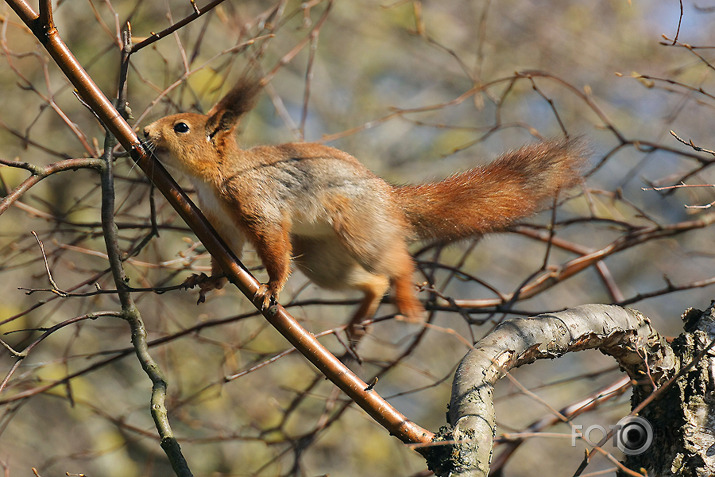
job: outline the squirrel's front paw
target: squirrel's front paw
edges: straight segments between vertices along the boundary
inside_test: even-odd
[[[181,286],[187,289],[199,286],[199,297],[196,304],[205,303],[205,294],[212,290],[223,288],[226,282],[226,278],[222,276],[213,276],[209,277],[204,273],[199,274],[193,274],[186,279]]]
[[[260,286],[254,295],[253,302],[260,300],[261,304],[261,309],[262,311],[277,303],[278,299],[279,291],[276,286],[269,283],[266,284],[261,284]]]

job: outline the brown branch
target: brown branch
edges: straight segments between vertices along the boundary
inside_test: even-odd
[[[39,0],[39,10],[38,23],[44,28],[48,31],[55,28],[53,20],[51,0]]]
[[[679,0],[680,11],[679,16],[676,33],[672,43],[673,45],[677,44],[682,22],[684,11],[683,4],[682,0]]]
[[[715,95],[706,91],[701,87],[692,86],[667,78],[663,78],[645,74],[633,73],[632,77],[641,81],[647,81],[649,86],[655,83],[664,83],[682,88],[683,89],[690,92],[699,94],[709,99],[715,99]],[[671,89],[670,92],[676,92]]]
[[[323,25],[327,19],[333,4],[333,0],[327,0],[327,5],[321,16],[315,24],[308,35],[303,39],[279,60],[278,64],[265,74],[262,83],[264,84],[270,81],[280,68],[287,64],[307,45],[311,44]]]
[[[96,155],[86,136],[80,129],[64,112],[56,103],[52,91],[47,65],[45,58],[35,52],[27,55],[29,56],[36,57],[41,65],[44,75],[45,82],[48,95],[42,94],[12,61],[13,55],[8,49],[6,42],[2,41],[1,45],[9,66],[12,71],[22,80],[21,88],[31,91],[41,98],[59,117],[77,138],[85,150],[90,155]],[[53,25],[44,28],[38,27],[44,34],[50,31],[56,31]],[[24,141],[30,143],[28,136],[29,134],[19,135]],[[51,21],[51,11],[44,16],[49,16]],[[47,4],[45,8],[50,8]],[[41,108],[40,112],[45,108]]]
[[[586,254],[539,274],[512,294],[505,294],[503,299],[474,299],[454,300],[457,306],[468,308],[481,308],[501,305],[512,300],[514,296],[518,294],[519,301],[529,298],[584,270],[609,256],[648,241],[670,237],[693,230],[707,227],[715,222],[715,214],[704,215],[700,220],[682,222],[665,226],[659,226],[645,227],[622,236],[600,249]]]
[[[691,139],[687,141],[680,137],[672,130],[670,130],[670,134],[677,140],[683,144],[684,144],[699,152],[705,152],[711,155],[715,156],[715,151],[708,149],[703,148],[696,145],[694,143]]]
[[[106,127],[131,154],[137,163],[198,237],[225,272],[229,278],[249,300],[253,300],[261,285],[240,262],[215,232],[206,219],[164,168],[145,151],[135,133],[85,71],[65,44],[56,30],[45,34],[35,29],[38,16],[24,0],[8,0],[8,4],[33,31],[45,48],[75,87],[82,98],[102,120]],[[365,391],[367,384],[352,372],[309,333],[279,304],[264,310],[263,315],[278,331],[325,375],[381,425],[405,443],[430,442],[434,434],[408,420],[374,391]],[[253,303],[257,308],[261,307],[260,298]],[[219,0],[209,5],[219,4]],[[137,51],[140,43],[132,51]]]
[[[708,68],[715,71],[715,66],[703,56],[699,54],[694,50],[699,49],[711,49],[715,48],[715,46],[694,46],[689,44],[678,42],[676,38],[671,41],[667,36],[663,35],[663,38],[668,42],[661,42],[660,44],[668,46],[680,47],[685,48],[692,54],[696,57]]]
[[[531,81],[532,79],[537,77],[544,78],[554,81],[566,88],[583,101],[599,118],[607,129],[611,131],[618,139],[622,143],[627,142],[625,138],[612,123],[605,113],[596,104],[591,97],[591,96],[578,89],[574,86],[558,77],[546,72],[535,70],[529,70],[521,72],[517,72],[515,76],[527,78]]]
[[[29,171],[33,174],[25,180],[6,196],[0,200],[0,216],[26,192],[32,187],[44,179],[55,173],[65,171],[73,171],[82,168],[87,168],[96,170],[100,170],[104,164],[101,160],[94,158],[87,158],[69,159],[57,162],[44,167],[24,162],[4,160],[0,158],[0,165],[24,169]]]
[[[34,388],[28,389],[9,397],[0,398],[0,405],[3,405],[23,400],[33,396],[47,392],[57,386],[63,385],[78,377],[84,376],[126,357],[135,352],[133,346],[119,349],[104,350],[95,354],[100,355],[113,355],[106,359],[92,364],[88,366],[49,383]],[[196,335],[199,331],[238,322],[258,315],[258,311],[214,320],[205,321],[184,329],[178,332],[149,341],[146,345],[150,348],[167,344],[184,337]],[[339,331],[344,331],[345,325],[338,328],[320,333],[316,337],[335,333]],[[309,302],[299,302],[294,305],[299,308],[313,303]],[[18,354],[13,349],[7,348],[13,355]],[[231,380],[232,376],[226,376],[222,380]],[[288,353],[295,351],[295,348],[291,348]],[[5,343],[1,340],[0,345]]]
[[[12,135],[21,140],[25,145],[29,145],[34,147],[50,155],[62,158],[63,159],[69,159],[72,157],[70,155],[60,152],[50,147],[42,145],[38,142],[31,139],[25,134],[11,128],[4,122],[0,119],[0,128],[2,128]]]
[[[130,55],[138,51],[171,34],[195,20],[201,16],[207,13],[225,1],[226,0],[215,0],[200,9],[197,9],[193,1],[191,2],[194,10],[192,14],[173,24],[169,27],[157,33],[152,32],[150,37],[132,46],[129,52]]]

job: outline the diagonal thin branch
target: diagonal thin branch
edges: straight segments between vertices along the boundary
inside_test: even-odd
[[[130,55],[173,33],[203,15],[207,13],[226,0],[215,0],[200,9],[197,8],[193,0],[191,1],[194,11],[195,12],[158,33],[152,32],[151,36],[133,46],[129,51]]]
[[[226,273],[228,278],[249,300],[253,300],[260,285],[215,232],[201,212],[166,171],[142,146],[132,127],[125,121],[73,55],[56,30],[46,34],[32,29],[43,45],[77,90],[79,94],[101,119],[107,128],[124,147],[198,237]],[[422,443],[432,441],[433,433],[410,421],[374,391],[364,391],[369,386],[331,353],[310,333],[306,330],[280,304],[264,310],[262,314],[278,331],[326,376],[390,433],[407,443]],[[35,27],[38,16],[24,0],[8,0],[8,4],[28,26]],[[257,301],[253,303],[259,310],[262,304]]]

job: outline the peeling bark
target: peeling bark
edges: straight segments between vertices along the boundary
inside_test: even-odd
[[[682,316],[685,332],[676,338],[671,345],[676,357],[673,379],[657,392],[654,400],[644,389],[633,390],[633,407],[641,406],[648,399],[653,400],[643,408],[639,414],[650,422],[654,430],[653,443],[643,454],[626,456],[625,467],[636,470],[645,469],[649,476],[668,476],[707,477],[715,474],[715,355],[712,350],[715,333],[715,312],[712,306],[704,312],[690,308]]]

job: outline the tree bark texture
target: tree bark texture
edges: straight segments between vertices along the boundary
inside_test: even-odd
[[[715,337],[715,312],[712,305],[705,312],[691,308],[682,315],[685,331],[671,343],[675,356],[674,366],[670,373],[674,378],[659,390],[658,396],[642,409],[640,415],[649,421],[654,431],[652,445],[641,454],[626,456],[625,467],[638,471],[644,469],[649,476],[670,476],[703,477],[715,475],[715,355],[712,348]],[[650,398],[650,393],[643,387],[635,388],[632,400],[634,408]]]
[[[539,359],[559,357],[568,352],[595,348],[615,358],[628,375],[637,382],[635,396],[647,396],[670,379],[675,373],[677,360],[670,346],[652,327],[648,319],[637,311],[609,305],[587,305],[557,313],[540,315],[532,318],[518,318],[503,322],[492,332],[474,345],[473,349],[464,357],[455,374],[448,414],[448,426],[440,431],[436,441],[446,441],[430,458],[430,466],[437,475],[466,476],[488,476],[493,438],[496,431],[493,398],[493,384],[512,368],[527,364]]]

